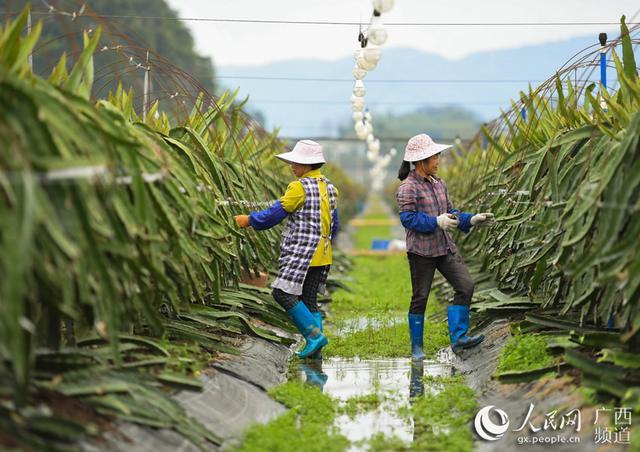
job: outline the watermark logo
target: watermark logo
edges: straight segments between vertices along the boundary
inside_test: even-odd
[[[509,419],[506,412],[492,405],[483,408],[476,414],[474,424],[477,434],[482,438],[488,441],[495,441],[503,437],[509,426]],[[498,424],[494,423],[490,418],[490,414],[492,410],[497,414],[500,419],[500,423]]]
[[[563,413],[556,409],[546,412],[534,413],[535,405],[531,402],[524,417],[519,414],[514,418],[519,426],[512,429],[517,444],[578,444],[581,440],[580,433],[582,426],[582,415],[581,410],[576,408]],[[593,423],[595,427],[594,443],[599,445],[608,444],[630,444],[630,432],[632,411],[630,407],[607,408],[603,407],[596,410]],[[510,426],[510,419],[506,412],[492,405],[483,408],[476,414],[474,422],[475,429],[479,437],[487,441],[496,441],[504,437]]]

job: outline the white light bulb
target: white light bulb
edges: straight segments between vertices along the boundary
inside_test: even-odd
[[[353,91],[353,95],[357,97],[364,97],[366,93],[366,89],[362,80],[356,80],[354,86]]]
[[[372,116],[370,112],[368,111],[367,110],[364,114],[364,119],[369,122],[373,121],[372,120]]]
[[[368,71],[374,70],[378,62],[372,62],[366,59],[364,51],[365,49],[361,49],[364,50],[356,56],[356,65],[361,69]]]
[[[356,133],[357,138],[361,140],[364,140],[366,137],[367,136],[366,131],[365,129],[357,128],[357,123],[356,126],[354,126]],[[361,122],[360,124],[362,124]]]
[[[380,141],[377,139],[376,139],[371,142],[368,142],[368,147],[371,152],[375,154],[376,154],[379,152],[380,146]]]
[[[366,47],[362,55],[365,61],[370,64],[377,65],[381,57],[382,53],[382,49],[378,47]]]
[[[387,40],[388,36],[387,30],[384,28],[384,24],[380,16],[373,16],[371,23],[367,31],[367,38],[369,43],[379,46],[384,44]]]
[[[381,13],[384,13],[390,11],[393,7],[395,3],[395,0],[373,0],[372,2],[375,10],[376,10]]]
[[[356,65],[353,69],[352,72],[353,75],[356,80],[362,80],[366,77],[367,73],[367,71],[363,69],[362,69]]]
[[[352,104],[352,112],[362,112],[364,108],[364,105],[354,104]]]
[[[364,117],[364,116],[362,112],[355,112],[352,114],[352,118],[354,122],[358,122],[359,120],[361,123]]]
[[[364,110],[364,105],[365,103],[364,98],[360,97],[352,96],[351,103],[352,101],[352,105],[357,105],[363,108]],[[357,111],[361,111],[363,110],[359,110]]]
[[[374,135],[370,133],[370,134],[367,135],[366,140],[368,144],[372,143],[375,139]]]

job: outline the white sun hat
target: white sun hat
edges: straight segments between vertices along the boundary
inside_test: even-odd
[[[321,145],[311,140],[302,140],[297,142],[292,151],[276,155],[277,158],[289,163],[310,164],[325,163],[325,158],[324,158]]]
[[[419,134],[409,139],[406,146],[405,151],[404,160],[408,162],[414,162],[422,160],[432,156],[452,147],[452,145],[440,144],[434,142],[431,137],[425,134]]]

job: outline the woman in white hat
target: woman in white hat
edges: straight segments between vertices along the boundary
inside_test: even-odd
[[[472,227],[490,224],[494,221],[493,213],[462,213],[452,207],[445,182],[436,176],[440,153],[452,146],[435,143],[426,133],[411,137],[406,146],[404,160],[397,176],[403,181],[396,194],[401,222],[405,228],[408,258],[410,266],[412,289],[412,297],[408,317],[410,331],[412,359],[424,359],[423,346],[424,314],[435,270],[437,269],[454,288],[453,304],[447,309],[451,346],[454,351],[475,346],[482,342],[484,335],[468,336],[469,320],[469,310],[474,288],[474,283],[464,262],[451,237],[450,233],[456,228],[468,233]]]
[[[321,145],[310,140],[303,140],[296,143],[292,151],[275,156],[291,165],[293,173],[299,178],[289,184],[283,197],[265,210],[234,217],[239,227],[252,227],[257,230],[264,230],[273,227],[288,217],[288,221],[283,232],[280,246],[279,269],[278,277],[272,284],[274,298],[282,306],[306,340],[305,348],[298,354],[300,358],[319,357],[320,351],[328,342],[322,331],[322,316],[316,303],[318,291],[323,294],[332,259],[332,238],[338,226],[337,209],[338,191],[319,170],[325,162]]]

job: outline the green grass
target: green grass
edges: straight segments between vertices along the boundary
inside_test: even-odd
[[[389,240],[391,239],[391,226],[359,226],[357,229],[357,233],[354,238],[354,245],[357,250],[371,249],[372,242],[374,239]]]
[[[332,298],[330,322],[327,326],[327,334],[331,343],[325,349],[325,356],[372,358],[377,357],[408,357],[410,352],[410,344],[408,327],[406,319],[411,296],[411,285],[408,262],[405,255],[388,255],[386,256],[362,256],[354,258],[354,265],[350,275],[352,281],[349,285],[353,291],[338,290]],[[424,348],[427,356],[433,356],[439,349],[448,345],[449,341],[446,323],[427,321],[425,325]],[[365,318],[368,323],[367,327],[358,331],[348,326],[347,319]],[[427,317],[442,309],[436,298],[431,296],[427,305]]]
[[[389,322],[389,326],[369,326],[362,330],[350,332],[332,327],[328,328],[329,345],[324,350],[324,356],[329,357],[339,356],[345,358],[353,358],[358,357],[362,359],[381,358],[410,357],[410,338],[407,320],[403,318]],[[449,339],[446,322],[440,322],[426,321],[424,333],[424,351],[428,359],[434,357],[437,351],[449,344]]]
[[[367,395],[354,396],[348,399],[341,408],[341,412],[353,419],[359,414],[370,411],[376,410],[385,398],[377,392],[366,394]]]
[[[408,451],[412,450],[410,445],[406,444],[403,440],[394,435],[390,437],[386,437],[383,433],[376,433],[368,442],[368,452],[385,452],[392,451],[397,452],[404,451]]]
[[[331,316],[338,319],[351,318],[367,315],[388,314],[407,312],[411,296],[411,285],[408,262],[406,256],[400,255],[388,255],[384,256],[359,256],[353,258],[353,267],[348,276],[352,279],[347,283],[352,291],[338,290],[332,295]]]
[[[635,452],[636,452],[640,451],[640,425],[636,425],[631,428],[630,444],[630,451]]]
[[[444,377],[433,377],[429,376],[424,379],[426,384],[430,385],[436,390],[432,392],[426,391],[423,397],[418,398],[410,410],[414,420],[415,430],[415,439],[411,447],[416,450],[461,451],[461,452],[473,450],[473,438],[469,424],[478,409],[474,391],[466,385],[464,376]]]
[[[549,353],[547,349],[547,342],[543,336],[532,334],[516,334],[510,338],[502,350],[500,355],[496,373],[520,371],[526,371],[543,368],[553,365],[555,359]]]
[[[333,424],[338,408],[338,402],[322,392],[316,387],[297,382],[288,382],[269,391],[271,397],[287,406],[290,410],[277,418],[264,425],[258,424],[252,426],[246,432],[241,446],[234,450],[241,451],[322,451],[337,452],[346,451],[350,445],[347,438],[337,432],[337,428]]]

